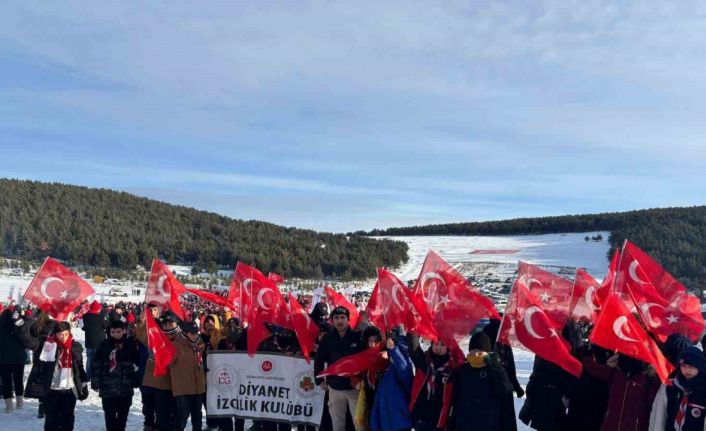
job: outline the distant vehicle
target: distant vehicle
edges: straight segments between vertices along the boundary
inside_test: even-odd
[[[109,290],[108,294],[109,296],[118,297],[128,297],[129,293],[124,288],[120,287],[114,287]]]
[[[13,268],[12,270],[11,268],[10,275],[13,276],[23,276],[23,272],[21,268]]]
[[[122,285],[122,283],[120,280],[116,279],[110,279],[110,278],[104,280],[104,284],[113,285]]]

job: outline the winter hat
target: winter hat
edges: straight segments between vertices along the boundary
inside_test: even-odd
[[[162,322],[173,322],[178,323],[179,319],[178,318],[175,314],[170,311],[166,311],[166,312],[162,314],[161,319]]]
[[[331,318],[332,318],[336,315],[344,315],[348,318],[350,318],[350,313],[348,309],[342,306],[336,306],[330,314]]]
[[[96,300],[95,300],[91,303],[90,308],[90,313],[95,314],[99,313],[101,311],[102,307],[100,303]]]
[[[665,357],[669,360],[671,364],[676,366],[679,355],[688,347],[692,345],[691,341],[683,335],[678,333],[674,333],[669,335],[664,344],[662,348],[662,351]]]
[[[491,344],[490,339],[485,332],[478,332],[471,337],[469,344],[469,350],[478,350],[486,352],[490,352],[492,348],[491,349]]]
[[[181,324],[181,326],[182,332],[187,333],[198,333],[198,327],[195,323],[195,322],[190,321],[186,321]]]
[[[109,329],[125,329],[126,325],[123,321],[119,320],[113,320],[115,321],[111,321],[109,325]]]
[[[704,358],[704,354],[698,347],[694,346],[689,346],[682,351],[679,355],[678,360],[678,364],[681,365],[685,364],[693,366],[698,369],[700,373],[705,372],[706,368],[706,359]]]

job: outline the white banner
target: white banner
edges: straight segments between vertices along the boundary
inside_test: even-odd
[[[207,358],[207,411],[209,417],[235,417],[319,426],[323,409],[324,392],[316,385],[314,377],[313,359],[309,365],[305,359],[276,354],[257,354],[251,358],[244,352],[212,351]]]

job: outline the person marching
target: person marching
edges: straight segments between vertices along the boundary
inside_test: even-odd
[[[72,338],[70,323],[62,321],[55,324],[51,335],[44,339],[37,339],[35,354],[36,358],[34,362],[27,381],[26,397],[43,399],[46,417],[44,427],[45,431],[62,431],[73,430],[75,418],[74,412],[77,400],[85,400],[88,396],[88,381],[83,362],[83,346]]]
[[[324,369],[325,364],[330,365],[342,358],[357,353],[361,351],[361,333],[350,328],[349,321],[349,310],[339,305],[331,313],[331,318],[333,322],[334,330],[325,335],[320,342],[315,359],[315,375],[320,374]],[[355,414],[358,395],[357,391],[353,388],[349,377],[329,376],[324,379],[317,378],[316,383],[325,391],[329,392],[328,407],[332,422],[332,431],[346,431],[346,415],[349,410],[351,415]],[[356,431],[364,431],[359,424],[355,424]]]
[[[100,343],[95,353],[93,367],[93,375],[91,379],[91,388],[99,392],[105,416],[106,431],[124,431],[134,392],[133,388],[139,386],[138,375],[136,369],[138,358],[137,342],[131,337],[127,337],[125,323],[117,319],[109,324],[109,337]]]
[[[205,391],[205,375],[203,364],[204,344],[199,335],[199,328],[193,321],[182,322],[181,333],[174,339],[174,346],[176,350],[176,355],[170,365],[171,386],[177,409],[175,430],[184,431],[190,415],[193,431],[201,431],[202,423],[202,401]]]

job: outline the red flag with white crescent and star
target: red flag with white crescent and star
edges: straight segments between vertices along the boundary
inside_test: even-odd
[[[669,382],[669,375],[673,369],[656,344],[648,335],[617,294],[611,294],[607,299],[590,336],[590,342],[612,351],[621,353],[652,365],[655,369],[663,383]]]
[[[629,307],[633,306],[645,323],[647,328],[659,341],[664,342],[671,333],[679,333],[694,341],[700,338],[704,328],[704,319],[701,313],[701,306],[700,301],[696,296],[689,294],[685,286],[678,281],[646,253],[629,241],[625,241],[617,270],[615,290]]]
[[[600,285],[588,272],[581,268],[577,268],[572,291],[569,312],[570,316],[577,319],[582,319],[591,322],[595,322],[599,308],[596,297],[596,292],[600,289]]]
[[[520,261],[518,265],[518,279],[523,280],[523,284],[541,301],[543,309],[553,322],[556,330],[562,330],[569,317],[569,311],[571,294],[573,287],[573,283],[569,280],[542,269],[535,265]]]
[[[308,360],[310,357],[310,352],[314,351],[316,337],[318,336],[319,328],[317,326],[298,302],[291,292],[289,294],[289,308],[291,315],[292,325],[297,336],[303,354]]]
[[[93,287],[74,272],[54,259],[47,257],[25,292],[24,299],[38,307],[57,320],[68,320],[70,314],[86,297],[95,294]]]
[[[273,272],[269,272],[268,274],[268,278],[274,283],[277,285],[278,285],[284,282],[284,278],[279,274]]]
[[[624,247],[619,264],[615,290],[623,294],[621,296],[628,307],[633,306],[640,316],[648,331],[654,335],[660,342],[665,342],[669,335],[673,333],[679,333],[687,337],[692,341],[700,339],[704,326],[704,320],[701,311],[701,305],[698,298],[688,293],[685,287],[670,275],[644,252],[628,241]],[[659,284],[655,284],[652,280],[656,280]],[[627,293],[628,300],[624,299]]]
[[[482,318],[500,318],[498,313],[492,301],[483,295],[460,273],[433,251],[429,250],[414,288],[414,295],[425,303],[439,336],[446,338],[466,337]]]
[[[527,349],[544,359],[555,364],[575,376],[580,377],[583,365],[571,355],[569,343],[558,333],[553,321],[543,307],[544,303],[527,288],[523,279],[518,278],[514,284],[503,319],[499,335],[500,342],[517,347]]]
[[[327,367],[327,368],[316,376],[318,378],[328,376],[352,376],[360,373],[364,371],[375,372],[381,371],[387,368],[388,360],[382,356],[382,351],[378,348],[369,348],[361,352],[351,355],[343,357]]]
[[[153,376],[158,377],[164,375],[176,354],[176,350],[172,342],[167,336],[159,327],[153,318],[152,313],[148,310],[145,314],[148,347],[153,357],[154,363]]]
[[[163,312],[168,310],[172,312],[182,320],[186,317],[179,302],[180,295],[186,292],[186,288],[174,275],[169,267],[160,260],[155,258],[152,263],[151,271],[145,293],[145,303],[155,303],[159,305]]]
[[[241,298],[241,302],[248,324],[248,355],[254,355],[261,342],[270,335],[264,324],[268,323],[292,329],[291,316],[279,288],[268,278],[255,268],[241,262],[237,262],[233,283]]]
[[[378,268],[378,278],[372,294],[366,309],[366,315],[371,323],[387,333],[394,328],[402,324],[407,331],[428,339],[435,341],[439,336],[426,307],[401,280],[384,268]]]
[[[356,328],[359,321],[359,313],[356,307],[343,295],[337,292],[329,286],[324,286],[325,295],[332,308],[335,307],[341,306],[345,308],[349,311],[349,324],[351,328]]]

